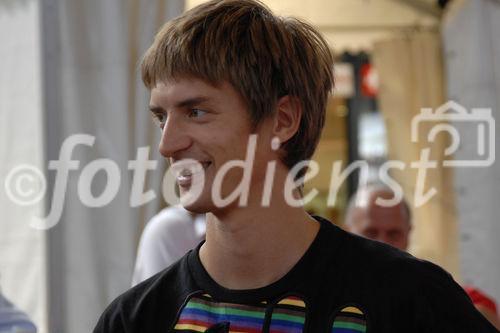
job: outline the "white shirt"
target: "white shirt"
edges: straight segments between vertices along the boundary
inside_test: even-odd
[[[150,220],[145,227],[140,240],[132,281],[133,286],[154,275],[172,264],[179,259],[187,252],[195,247],[202,241],[205,236],[205,215],[194,215],[186,210],[181,206],[173,206],[165,208],[161,211]]]

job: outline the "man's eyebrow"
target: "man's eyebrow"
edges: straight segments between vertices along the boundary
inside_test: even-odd
[[[176,103],[175,106],[177,108],[189,107],[205,102],[209,100],[209,97],[203,96],[197,96],[199,97],[194,97],[183,100]],[[162,107],[153,105],[149,105],[149,107],[150,111],[155,112],[165,112],[165,111]]]
[[[180,108],[192,106],[206,101],[210,99],[209,98],[205,96],[197,96],[199,97],[194,97],[190,98],[180,101],[175,104],[175,107]]]
[[[149,110],[155,113],[160,112],[164,112],[164,109],[161,107],[153,105],[149,105]]]

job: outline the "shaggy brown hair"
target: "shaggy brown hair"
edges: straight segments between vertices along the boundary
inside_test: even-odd
[[[252,0],[214,0],[196,7],[164,25],[155,37],[154,42],[145,55],[141,64],[142,78],[146,86],[151,89],[160,81],[178,78],[185,76],[203,79],[215,86],[225,80],[232,84],[241,95],[247,104],[253,126],[257,127],[262,120],[273,113],[278,99],[283,96],[288,95],[295,97],[301,102],[302,116],[298,131],[292,138],[282,145],[282,160],[287,167],[291,168],[300,161],[310,159],[317,145],[324,123],[327,98],[333,87],[333,57],[327,43],[312,26],[295,18],[277,17],[260,2]]]

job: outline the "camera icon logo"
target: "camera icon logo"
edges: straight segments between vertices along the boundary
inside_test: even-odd
[[[416,115],[412,120],[411,127],[411,138],[412,142],[419,142],[419,128],[425,122],[436,123],[427,133],[427,142],[434,142],[438,133],[445,131],[451,136],[451,144],[444,150],[445,156],[452,158],[443,160],[443,167],[487,167],[492,165],[495,161],[495,120],[492,116],[491,109],[485,108],[473,108],[469,113],[465,107],[454,101],[449,101],[439,107],[434,111],[430,108],[422,108],[420,114]],[[476,144],[476,156],[472,159],[465,159],[461,160],[453,159],[452,155],[458,150],[462,139],[458,130],[449,122],[465,122],[475,124],[476,131],[477,135],[475,139]]]

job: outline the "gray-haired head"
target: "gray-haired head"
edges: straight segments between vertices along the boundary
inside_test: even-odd
[[[374,183],[359,188],[349,201],[346,213],[345,226],[348,231],[365,237],[386,243],[402,250],[406,250],[408,246],[409,236],[411,229],[411,211],[407,203],[400,194],[401,200],[396,200],[398,197],[393,189],[384,184]]]

